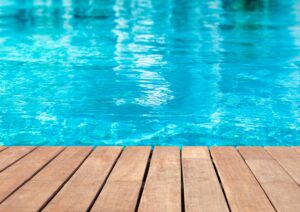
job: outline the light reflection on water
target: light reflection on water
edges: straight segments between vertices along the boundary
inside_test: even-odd
[[[300,50],[300,3],[296,0],[253,1],[243,0],[210,0],[206,1],[186,0],[71,0],[1,0],[0,8],[0,144],[11,145],[195,145],[300,145],[300,119]]]

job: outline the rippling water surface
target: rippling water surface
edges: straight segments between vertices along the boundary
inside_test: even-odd
[[[103,0],[0,0],[0,145],[265,145],[300,145],[300,1],[295,0]]]

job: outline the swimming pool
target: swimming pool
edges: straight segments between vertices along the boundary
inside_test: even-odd
[[[241,0],[164,0],[15,0],[1,0],[0,5],[0,145],[300,145],[300,1],[294,0],[253,1]]]

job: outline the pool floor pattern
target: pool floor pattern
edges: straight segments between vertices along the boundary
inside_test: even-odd
[[[181,149],[177,147],[57,147],[36,147],[32,146],[0,147],[0,211],[147,211],[160,211],[164,212],[187,211],[265,211],[300,211],[300,147],[185,147]]]

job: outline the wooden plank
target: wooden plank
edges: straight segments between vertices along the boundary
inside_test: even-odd
[[[276,160],[271,157],[263,148],[259,147],[240,147],[239,150],[241,154],[244,158],[246,162],[256,177],[262,187],[277,210],[278,211],[284,211],[288,212],[293,211],[300,211],[300,187],[296,183],[286,172],[279,164]],[[260,155],[266,155],[263,157],[257,157],[258,153]]]
[[[6,149],[8,147],[4,146],[0,146],[0,152]]]
[[[215,212],[229,211],[220,185],[214,168],[210,156],[209,151],[207,147],[182,147],[182,160],[183,176],[184,188],[185,210],[187,212],[198,212],[202,211],[204,212],[208,211]]]
[[[211,147],[211,154],[219,174],[231,211],[240,211],[247,212],[260,211],[264,212],[271,211],[275,211],[267,197],[245,162],[235,148],[231,147]]]
[[[120,211],[124,212],[129,211],[134,211],[136,206],[143,179],[145,172],[151,149],[148,147],[127,147],[123,152],[118,161],[116,165],[108,179],[103,189],[95,203],[91,211]]]
[[[60,188],[63,184],[83,161],[93,148],[90,147],[68,147],[50,163],[34,177],[17,191],[7,199],[0,205],[0,211],[37,211],[41,209],[44,205]]]
[[[46,207],[43,211],[87,211],[87,210],[95,197],[102,186],[106,178],[113,166],[116,160],[122,149],[122,147],[99,147],[90,155],[80,168],[62,189]]]
[[[300,154],[300,147],[293,147],[293,148],[296,152]]]
[[[180,155],[180,151],[178,147],[155,147],[148,174],[146,181],[145,187],[142,196],[139,208],[140,212],[154,211],[158,211],[171,212],[181,211],[181,170]]]
[[[265,149],[271,154],[273,158],[279,162],[279,163],[289,174],[296,182],[299,186],[300,184],[300,154],[299,154],[291,148],[289,147],[266,147]]]
[[[20,146],[16,147],[12,147],[8,148],[0,153],[0,172],[2,171],[9,166],[36,148],[37,147],[25,146]]]
[[[8,196],[18,188],[35,174],[52,159],[64,149],[61,147],[39,147],[16,163],[6,169],[0,173],[0,203]]]

